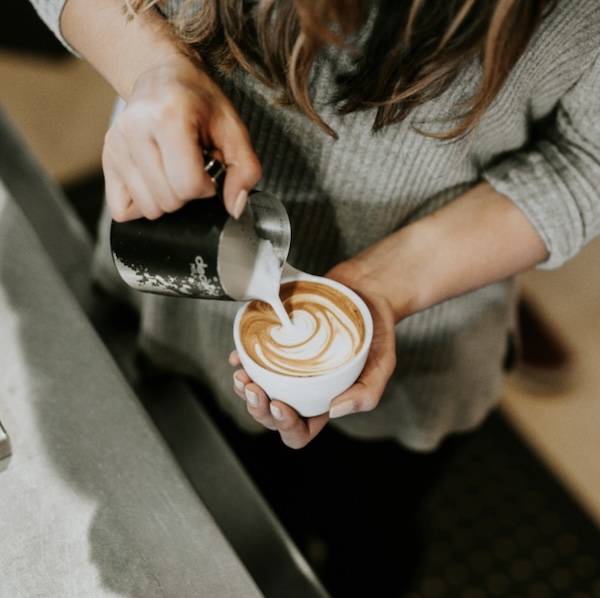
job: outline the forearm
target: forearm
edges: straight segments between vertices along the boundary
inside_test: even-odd
[[[350,267],[343,275],[350,275],[350,285],[365,288],[386,298],[391,305],[397,321],[406,316],[451,298],[514,275],[543,261],[547,255],[546,247],[526,216],[506,197],[498,193],[488,183],[482,183],[439,210],[403,228],[350,260]]]
[[[114,88],[121,97],[129,99],[135,83],[145,71],[174,59],[191,60],[186,47],[180,42],[167,21],[155,10],[149,10],[132,18],[127,13],[124,0],[68,0],[61,15],[61,30],[66,41],[86,59]]]

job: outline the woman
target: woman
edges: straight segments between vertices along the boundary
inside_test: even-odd
[[[232,316],[238,305],[147,296],[137,298],[142,312],[142,347],[157,363],[198,376],[208,384],[221,406],[246,430],[257,429],[256,423],[279,432],[285,444],[298,449],[311,441],[328,421],[354,437],[392,439],[414,450],[431,450],[448,434],[475,428],[496,404],[501,389],[504,360],[513,323],[514,275],[530,267],[555,268],[573,256],[600,228],[600,106],[600,5],[594,0],[351,1],[201,1],[97,0],[92,14],[85,0],[33,0],[42,16],[66,44],[92,63],[126,102],[107,134],[103,158],[108,208],[115,220],[159,216],[214,191],[203,169],[202,148],[211,148],[228,166],[224,192],[227,211],[238,216],[255,184],[281,198],[289,211],[293,233],[290,263],[301,270],[330,276],[352,287],[367,301],[375,321],[375,341],[365,370],[356,384],[334,400],[329,414],[304,420],[282,402],[271,402],[241,369],[234,374],[234,388],[243,401],[233,398],[226,361],[231,347]],[[115,283],[105,239],[98,260],[98,275],[107,287]]]

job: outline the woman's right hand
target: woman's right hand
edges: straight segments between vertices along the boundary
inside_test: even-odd
[[[175,211],[192,199],[212,196],[215,192],[214,186],[204,169],[203,147],[227,166],[224,188],[225,209],[237,218],[245,206],[248,194],[261,177],[261,167],[252,147],[247,130],[236,111],[214,80],[206,73],[200,62],[182,53],[175,52],[162,61],[143,72],[136,81],[126,107],[115,120],[106,135],[102,159],[104,172],[107,202],[113,218],[118,222],[143,217],[154,219],[165,213]]]

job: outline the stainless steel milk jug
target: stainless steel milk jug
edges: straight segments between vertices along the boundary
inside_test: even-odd
[[[279,274],[287,258],[291,240],[290,223],[286,210],[276,197],[260,191],[254,191],[250,194],[247,207],[237,221],[227,213],[221,198],[226,168],[215,159],[207,157],[205,169],[215,184],[216,196],[191,201],[174,213],[166,214],[155,220],[142,218],[120,223],[113,221],[111,225],[111,245],[114,263],[122,279],[130,286],[140,291],[169,295],[210,299],[247,300],[256,298],[248,294],[248,285],[253,274],[261,244],[268,243],[279,263]]]

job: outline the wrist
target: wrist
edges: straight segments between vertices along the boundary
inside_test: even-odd
[[[393,321],[396,323],[419,310],[419,303],[415,292],[416,286],[410,284],[410,274],[388,270],[384,261],[378,258],[378,247],[373,247],[338,265],[330,271],[328,275],[358,293],[368,304],[376,302],[381,305],[385,305],[388,312],[392,314]]]
[[[481,183],[438,210],[398,230],[365,250],[344,264],[343,274],[348,277],[348,285],[385,297],[392,307],[396,321],[451,298],[515,275],[545,259],[547,251],[541,239],[523,213],[506,197],[498,193],[487,183]]]
[[[61,15],[61,31],[66,41],[92,65],[112,86],[121,97],[128,101],[139,77],[152,69],[175,60],[199,64],[199,60],[192,57],[192,51],[178,38],[169,22],[154,7],[133,16],[128,13],[123,0],[97,0],[92,11],[87,0],[67,0]]]

